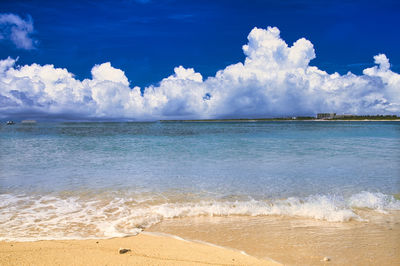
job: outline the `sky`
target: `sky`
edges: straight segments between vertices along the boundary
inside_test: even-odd
[[[400,51],[399,47],[400,5],[399,1],[315,1],[296,0],[279,1],[241,0],[231,1],[117,0],[93,1],[4,1],[0,2],[0,119],[17,118],[57,119],[142,120],[200,118],[263,117],[310,115],[320,112],[371,114],[399,114],[400,110]]]

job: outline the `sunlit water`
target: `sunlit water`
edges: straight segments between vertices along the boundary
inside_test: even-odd
[[[394,197],[400,190],[400,122],[315,122],[285,121],[244,123],[216,122],[186,123],[182,122],[126,123],[39,123],[35,125],[0,125],[0,240],[61,239],[122,236],[133,234],[166,218],[197,216],[233,216],[240,215],[263,216],[273,215],[303,217],[325,221],[344,222],[366,220],[356,209],[365,209],[386,214],[393,210],[400,210],[400,201]]]

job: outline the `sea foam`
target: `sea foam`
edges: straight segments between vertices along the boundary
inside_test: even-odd
[[[303,198],[292,197],[285,199],[264,200],[228,201],[216,200],[178,201],[162,197],[162,201],[151,198],[145,199],[126,196],[122,197],[107,197],[101,196],[92,198],[79,196],[29,195],[22,195],[0,194],[0,240],[10,240],[25,241],[43,239],[70,239],[118,237],[137,234],[144,229],[165,219],[184,217],[207,216],[231,216],[235,215],[250,216],[262,216],[275,215],[316,219],[332,222],[365,221],[356,211],[361,208],[384,213],[391,211],[400,210],[400,201],[389,195],[364,191],[346,198],[333,195],[314,195]]]

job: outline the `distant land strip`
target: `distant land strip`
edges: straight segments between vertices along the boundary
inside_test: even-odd
[[[160,122],[251,122],[274,121],[400,121],[400,117],[393,115],[353,115],[351,116],[339,117],[319,119],[315,117],[307,116],[289,117],[267,118],[243,118],[221,119],[194,119],[186,120],[188,119],[176,120],[160,120]]]

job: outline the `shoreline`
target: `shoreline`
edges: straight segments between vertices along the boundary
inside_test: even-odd
[[[12,242],[0,241],[0,259],[1,265],[211,265],[282,265],[274,261],[256,258],[240,251],[215,245],[210,243],[198,241],[192,241],[168,234],[147,232],[143,232],[135,236],[117,238],[103,239],[69,240],[46,240],[27,242]],[[131,250],[123,254],[119,252],[120,248]]]
[[[381,120],[366,119],[360,120],[355,119],[353,120],[347,119],[343,120],[335,119],[303,119],[305,120],[299,119],[223,119],[219,120],[161,120],[158,122],[165,123],[170,123],[177,122],[190,123],[194,122],[195,123],[208,123],[206,122],[212,123],[217,122],[215,123],[226,122],[241,122],[245,123],[252,122],[400,122],[400,119],[396,119],[390,120],[391,119]]]
[[[341,122],[400,122],[400,119],[279,119],[281,118],[273,119],[269,119],[218,119],[180,120],[156,120],[132,121],[128,120],[120,121],[105,121],[101,120],[95,121],[39,121],[35,123],[28,123],[16,122],[13,124],[8,126],[22,125],[27,126],[37,126],[38,124],[57,123],[65,124],[94,123],[157,123],[180,123],[178,122],[187,123],[197,122],[199,123],[204,122],[208,122],[212,123],[217,122],[244,122],[242,123],[251,122],[336,122],[334,121]],[[0,120],[0,126],[7,126],[4,121]]]
[[[324,265],[331,263],[338,265],[397,265],[400,261],[400,247],[397,243],[400,236],[400,211],[394,211],[384,214],[360,209],[359,212],[366,212],[368,219],[362,221],[332,222],[296,217],[272,216],[259,216],[251,217],[243,216],[221,217],[204,216],[166,219],[146,229],[137,235],[122,237],[60,240],[10,241],[0,241],[0,265],[7,265],[299,265]],[[132,250],[124,254],[119,254],[120,248]]]
[[[206,217],[167,219],[147,229],[147,231],[165,233],[196,241],[203,241],[219,246],[232,248],[236,250],[242,250],[247,254],[259,258],[276,261],[285,265],[326,265],[325,257],[334,265],[398,265],[400,261],[400,246],[397,241],[400,237],[400,211],[393,211],[385,214],[379,213],[372,213],[362,209],[358,211],[366,213],[367,217],[365,221],[333,222],[323,221],[298,217],[268,216],[248,217],[243,216],[227,217]]]

